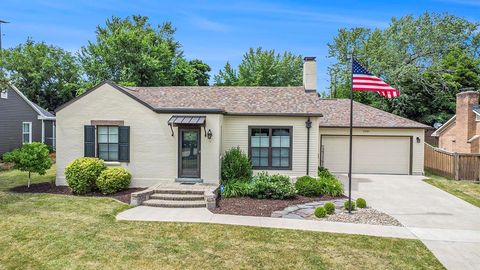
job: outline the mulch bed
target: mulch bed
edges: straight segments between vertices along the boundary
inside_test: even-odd
[[[317,201],[328,201],[340,198],[338,197],[324,196],[314,197],[296,196],[295,198],[282,200],[264,199],[258,199],[247,197],[225,198],[220,198],[217,202],[217,208],[209,210],[214,213],[223,214],[253,216],[258,216],[271,217],[272,212],[282,210],[290,205],[294,205]]]
[[[36,184],[31,184],[30,188],[27,188],[27,186],[20,186],[10,189],[11,192],[22,193],[45,193],[52,194],[71,195],[75,196],[96,197],[108,197],[113,198],[125,203],[129,204],[130,202],[131,193],[140,191],[146,188],[132,188],[115,193],[116,194],[105,195],[99,192],[98,191],[83,195],[76,195],[72,193],[69,187],[65,186],[57,186],[51,183],[38,183]]]

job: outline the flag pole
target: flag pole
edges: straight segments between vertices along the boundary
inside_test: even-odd
[[[353,125],[353,69],[354,49],[352,49],[351,64],[351,79],[350,100],[350,115],[349,146],[349,170],[348,175],[349,181],[348,194],[348,198],[349,204],[348,211],[351,215],[351,196],[352,174],[352,153]]]

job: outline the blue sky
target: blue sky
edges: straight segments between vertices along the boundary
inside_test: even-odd
[[[187,59],[199,58],[208,63],[212,68],[212,77],[228,61],[237,66],[248,48],[261,46],[266,49],[274,49],[279,52],[287,50],[306,56],[316,56],[318,65],[318,83],[320,92],[325,91],[328,85],[327,65],[333,60],[327,58],[327,43],[332,40],[339,28],[361,26],[375,28],[383,28],[387,26],[391,18],[409,14],[417,15],[426,11],[437,12],[448,12],[475,21],[480,21],[480,0],[431,0],[377,1],[373,0],[317,1],[168,1],[83,0],[56,1],[44,0],[29,1],[2,0],[0,4],[0,19],[12,22],[3,26],[3,47],[12,47],[23,42],[29,37],[36,41],[44,41],[74,52],[95,38],[95,27],[113,15],[123,17],[134,14],[149,16],[152,24],[159,24],[166,20],[171,21],[177,29],[176,37],[182,44]]]

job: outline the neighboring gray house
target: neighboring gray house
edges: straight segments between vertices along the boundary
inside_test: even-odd
[[[20,92],[15,86],[10,84],[6,89],[0,89],[0,156],[7,152],[20,147],[25,143],[38,142],[43,142],[55,149],[55,116],[31,101]]]

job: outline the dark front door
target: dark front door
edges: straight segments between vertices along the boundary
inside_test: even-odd
[[[200,129],[192,128],[179,128],[179,178],[200,178]]]

